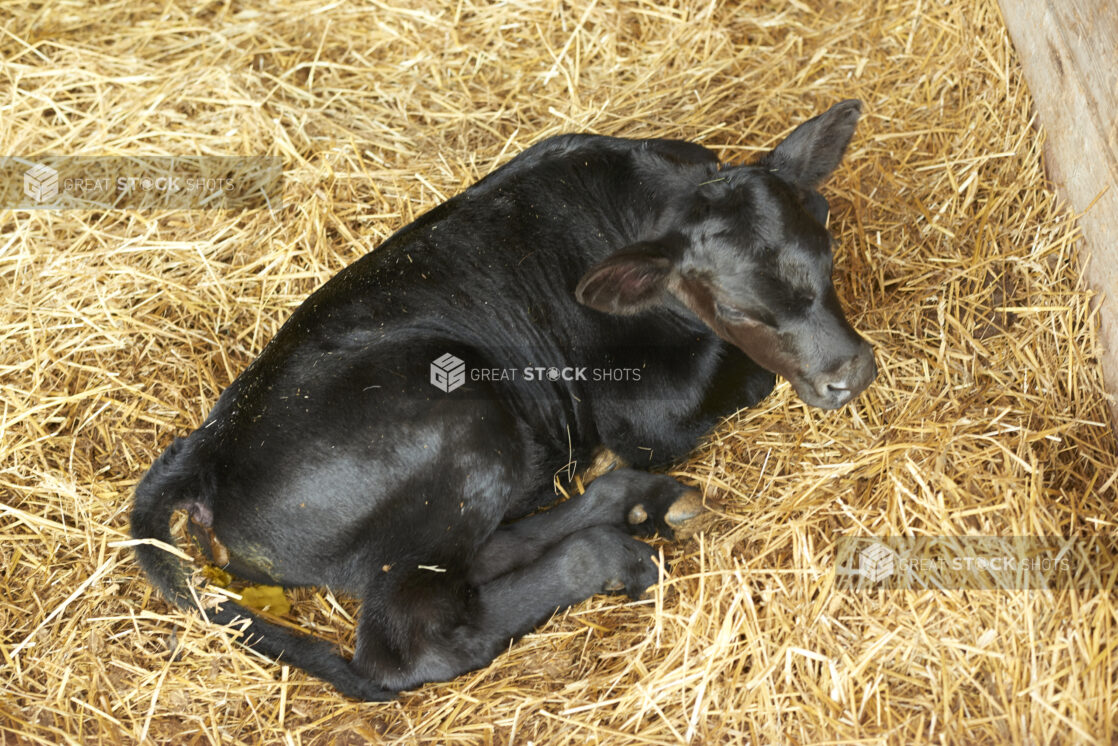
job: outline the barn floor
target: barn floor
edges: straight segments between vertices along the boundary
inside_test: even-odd
[[[274,211],[4,210],[0,223],[0,743],[335,744],[374,742],[484,744],[1115,742],[1118,738],[1116,451],[1098,364],[1097,321],[1081,277],[1075,223],[1046,186],[1028,92],[995,4],[894,0],[756,4],[671,2],[331,3],[283,0],[198,3],[191,13],[164,2],[114,0],[92,9],[10,2],[3,17],[0,152],[33,159],[44,154],[271,154],[284,158],[284,208]],[[564,130],[694,139],[737,161],[754,158],[805,118],[848,96],[863,99],[866,112],[845,162],[827,188],[837,243],[836,284],[854,323],[876,346],[880,377],[856,403],[834,413],[807,409],[784,383],[760,407],[730,417],[673,474],[701,487],[715,514],[699,535],[661,548],[672,569],[658,590],[639,604],[602,596],[561,614],[481,671],[377,705],[349,702],[315,679],[244,652],[223,633],[167,606],[140,575],[125,540],[132,486],[164,445],[198,425],[219,394],[311,290],[415,217],[540,139]],[[1051,590],[857,590],[840,585],[834,560],[841,536],[1066,535],[1076,580]],[[288,622],[351,646],[355,604],[324,591],[292,593]]]

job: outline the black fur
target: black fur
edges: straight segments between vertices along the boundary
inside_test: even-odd
[[[802,126],[757,165],[726,167],[698,144],[568,134],[547,140],[409,225],[320,288],[293,315],[255,361],[224,392],[201,428],[170,445],[137,486],[132,535],[170,543],[171,511],[185,508],[227,547],[231,572],[255,582],[327,586],[356,594],[363,602],[354,660],[346,661],[323,642],[292,634],[229,602],[209,617],[220,624],[248,618],[245,643],[321,677],[349,696],[372,700],[485,665],[509,643],[557,610],[609,589],[638,595],[658,578],[649,548],[632,536],[670,531],[668,514],[685,499],[687,488],[667,477],[624,467],[592,482],[586,494],[523,519],[554,501],[553,474],[572,461],[582,464],[603,444],[637,467],[656,467],[681,459],[719,419],[768,395],[777,373],[787,376],[807,403],[834,409],[857,395],[875,376],[872,351],[846,322],[834,293],[825,200],[814,189],[838,165],[861,109],[848,100]],[[466,362],[470,370],[578,369],[638,371],[639,380],[544,379],[483,380],[474,375],[450,392],[431,385],[431,363],[449,353]],[[181,607],[194,606],[183,564],[154,545],[140,544],[138,560],[166,597]]]

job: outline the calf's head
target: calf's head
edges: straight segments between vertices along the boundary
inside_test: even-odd
[[[668,224],[657,229],[659,235],[623,249],[588,270],[575,290],[578,301],[597,310],[618,314],[635,314],[659,305],[682,303],[718,335],[743,351],[761,366],[788,379],[804,403],[826,409],[838,408],[858,395],[877,376],[872,348],[847,322],[832,283],[831,238],[825,226],[829,205],[815,189],[838,166],[861,112],[859,101],[844,101],[798,127],[779,145],[753,165],[722,168],[711,173],[686,194]]]

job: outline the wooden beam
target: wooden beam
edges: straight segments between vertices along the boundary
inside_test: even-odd
[[[1118,396],[1118,3],[1113,0],[1000,0],[1003,17],[1017,52],[1045,134],[1045,166],[1057,189],[1077,213],[1084,213],[1080,223],[1088,259],[1087,280],[1102,296],[1100,315],[1104,375],[1109,393]],[[1118,406],[1111,400],[1112,426],[1118,427]]]

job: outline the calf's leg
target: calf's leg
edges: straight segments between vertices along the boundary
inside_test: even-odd
[[[599,592],[624,590],[634,599],[657,581],[658,571],[652,560],[653,549],[614,525],[596,525],[579,529],[554,542],[531,561],[479,584],[462,583],[451,568],[444,575],[423,577],[415,574],[396,585],[391,598],[367,598],[358,630],[358,640],[353,665],[357,673],[390,690],[410,689],[428,681],[443,681],[488,664],[516,638],[530,631],[557,610],[569,607]]]
[[[534,560],[549,548],[573,533],[592,526],[612,526],[640,536],[650,536],[658,531],[668,536],[702,511],[702,501],[698,491],[683,485],[671,477],[625,468],[621,468],[596,478],[582,495],[577,495],[547,510],[500,527],[482,547],[471,564],[468,576],[472,583],[483,583]]]

